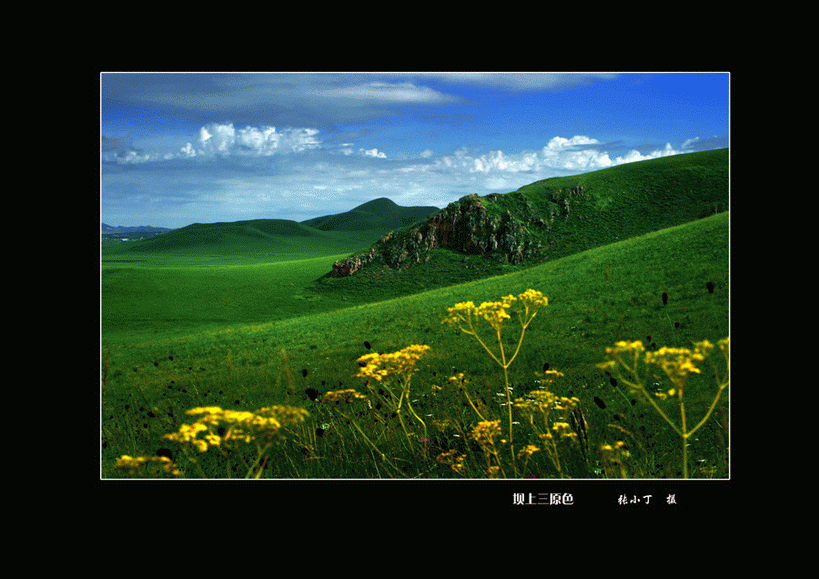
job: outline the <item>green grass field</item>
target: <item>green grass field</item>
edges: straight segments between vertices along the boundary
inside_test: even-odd
[[[679,439],[648,404],[599,368],[608,347],[621,340],[641,340],[649,350],[664,346],[690,348],[692,342],[706,339],[715,344],[729,332],[729,217],[727,211],[681,225],[602,246],[531,267],[514,267],[482,260],[484,278],[469,282],[470,269],[447,267],[464,259],[453,251],[437,250],[431,263],[441,263],[441,279],[412,274],[398,281],[390,270],[336,280],[323,278],[335,260],[367,244],[365,236],[298,246],[298,236],[291,236],[291,253],[282,245],[272,257],[269,242],[229,247],[216,239],[187,252],[178,247],[165,251],[104,251],[101,272],[101,477],[125,476],[113,466],[120,456],[171,456],[183,476],[217,478],[257,473],[262,477],[377,478],[417,477],[438,478],[491,476],[494,455],[468,433],[481,421],[449,377],[464,373],[470,380],[468,394],[486,419],[506,420],[503,370],[468,336],[442,323],[448,308],[465,301],[492,301],[533,288],[550,300],[532,321],[508,378],[515,397],[542,387],[545,367],[565,374],[548,387],[557,395],[577,398],[584,417],[586,445],[566,445],[562,470],[557,470],[544,452],[532,454],[524,466],[498,462],[519,476],[601,478],[625,473],[633,478],[681,477]],[[195,419],[185,413],[196,406],[251,411],[273,405],[305,409],[310,417],[286,427],[286,435],[257,462],[258,447],[214,449],[188,457],[182,444],[163,437]],[[426,427],[406,414],[390,413],[386,393],[372,393],[356,375],[361,369],[356,360],[371,352],[393,353],[415,343],[430,346],[430,352],[418,363],[408,399]],[[710,419],[690,441],[692,474],[699,477],[728,477],[727,398],[723,396]],[[692,415],[704,415],[714,394],[706,371],[689,379],[685,406]],[[359,409],[320,402],[326,393],[353,388],[370,399]],[[599,448],[621,440],[630,454],[615,467]],[[538,443],[534,432],[515,424],[517,445]],[[507,347],[514,346],[516,320],[506,321],[503,334]],[[439,456],[464,456],[459,470]],[[481,331],[489,344],[493,336],[485,322]],[[145,241],[167,243],[169,233]],[[668,388],[658,374],[657,388]]]

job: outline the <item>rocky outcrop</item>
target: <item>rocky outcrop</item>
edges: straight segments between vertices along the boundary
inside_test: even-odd
[[[437,248],[446,248],[473,255],[492,253],[498,254],[512,264],[517,264],[529,258],[542,254],[544,248],[538,237],[529,230],[530,225],[541,227],[545,225],[542,219],[530,216],[528,221],[523,221],[509,212],[489,211],[479,196],[473,194],[454,202],[425,221],[399,234],[392,232],[383,237],[367,251],[338,261],[333,266],[330,277],[350,276],[380,256],[385,264],[394,268],[402,268],[429,260],[429,250]]]

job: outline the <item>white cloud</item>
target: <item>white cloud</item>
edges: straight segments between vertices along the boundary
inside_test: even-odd
[[[608,152],[603,149],[603,143],[587,136],[579,135],[568,139],[560,136],[553,137],[540,151],[528,150],[511,154],[498,150],[481,155],[477,155],[465,148],[460,149],[450,156],[445,156],[435,160],[434,169],[441,171],[481,174],[496,179],[505,174],[510,176],[518,173],[531,174],[534,179],[543,178],[544,173],[550,176],[594,171],[621,164],[679,154],[685,150],[675,150],[669,142],[662,148],[646,154],[633,150],[612,160]]]
[[[183,147],[181,148],[180,153],[181,157],[191,158],[196,156],[196,151],[191,144],[192,143],[188,143]]]
[[[201,127],[198,136],[170,155],[175,159],[153,171],[149,162],[164,159],[158,154],[137,150],[133,144],[115,151],[102,151],[103,159],[131,164],[133,169],[105,174],[110,206],[115,206],[122,198],[138,205],[146,179],[161,179],[166,185],[162,193],[155,193],[166,211],[175,213],[175,227],[189,223],[275,217],[299,220],[345,211],[372,198],[385,196],[402,206],[433,205],[442,207],[469,193],[509,192],[540,179],[593,171],[616,165],[686,152],[685,148],[676,151],[670,144],[649,152],[619,151],[615,157],[601,141],[585,135],[555,136],[539,149],[477,151],[463,147],[447,155],[437,155],[430,148],[413,156],[390,155],[391,163],[384,163],[388,155],[376,148],[359,147],[352,139],[323,145],[315,128],[279,129],[265,125],[236,127],[229,123],[214,123]],[[234,162],[188,163],[193,158],[204,160],[234,158],[245,169],[254,165],[250,161],[261,161],[262,171],[237,171]],[[313,155],[288,155],[285,162],[270,164],[269,158],[316,148]],[[313,207],[296,207],[294,200]]]
[[[685,151],[673,149],[670,143],[667,143],[663,149],[653,151],[646,155],[642,155],[638,150],[631,150],[626,155],[616,158],[613,164],[617,165],[627,163],[651,159],[668,156],[679,154]]]
[[[181,159],[190,159],[196,157],[225,157],[229,156],[250,157],[263,157],[285,153],[297,153],[321,147],[322,143],[318,137],[320,130],[313,128],[286,128],[279,130],[272,126],[262,126],[258,127],[248,126],[237,130],[232,123],[211,123],[200,128],[197,145],[188,142],[175,153],[171,152],[163,154],[132,150],[113,151],[107,150],[102,152],[102,161],[114,161],[120,164],[146,163],[150,161]],[[341,150],[347,154],[352,153],[352,148]],[[374,150],[378,156],[383,155]]]
[[[210,155],[216,154],[223,155],[230,155],[269,156],[277,153],[298,152],[319,147],[321,143],[317,137],[319,130],[312,128],[287,128],[279,131],[273,126],[252,127],[248,126],[242,129],[236,130],[232,123],[212,123],[200,129],[200,145],[199,154]]]
[[[170,160],[175,158],[188,159],[196,157],[230,156],[263,157],[281,153],[296,153],[320,147],[319,130],[314,128],[287,128],[279,130],[272,126],[251,127],[247,126],[238,130],[230,123],[211,123],[200,128],[197,146],[188,141],[177,153],[153,154],[131,150],[113,154],[107,150],[103,154],[103,161],[114,160],[120,164],[144,163],[149,161]],[[352,149],[342,149],[347,154],[352,153]]]
[[[409,82],[392,83],[382,82],[370,82],[362,84],[317,90],[313,91],[314,96],[320,96],[338,99],[348,99],[354,101],[366,101],[376,104],[409,104],[430,103],[437,104],[457,101],[459,99],[425,86],[418,86]]]
[[[580,135],[569,139],[557,136],[553,138],[539,151],[527,150],[516,153],[506,153],[498,149],[482,155],[477,155],[465,148],[458,149],[452,156],[445,156],[435,160],[435,169],[446,171],[450,170],[493,175],[504,174],[528,173],[538,177],[538,173],[548,171],[552,173],[586,171],[596,170],[611,166],[612,162],[606,152],[600,150],[601,143],[595,139]]]
[[[560,151],[575,148],[584,145],[597,145],[601,143],[597,140],[583,135],[578,135],[568,139],[559,136],[553,137],[544,148],[544,150],[555,151]]]
[[[235,141],[236,132],[232,123],[224,124],[211,123],[211,124],[200,129],[200,145],[206,153],[218,153],[229,154],[230,149]]]
[[[364,150],[362,147],[359,151],[362,155],[370,157],[379,158],[386,158],[386,153],[380,152],[375,148],[368,150]]]
[[[461,73],[434,73],[430,75],[446,82],[450,82],[475,85],[503,90],[526,92],[557,92],[590,85],[596,82],[616,79],[620,74],[598,73],[538,73],[534,72],[514,73],[482,72],[465,72]]]

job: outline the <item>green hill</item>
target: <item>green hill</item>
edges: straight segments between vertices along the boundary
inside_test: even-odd
[[[324,231],[355,231],[379,228],[393,229],[410,225],[419,221],[438,211],[437,207],[428,206],[402,207],[387,198],[379,198],[363,204],[350,211],[344,213],[315,218],[301,222],[301,224]]]
[[[219,256],[248,261],[274,261],[291,260],[352,252],[368,245],[395,228],[417,222],[438,209],[433,207],[400,207],[385,197],[366,203],[346,213],[316,218],[302,222],[280,219],[264,219],[204,224],[197,223],[143,240],[103,246],[103,261],[133,261],[140,257],[155,263],[168,255],[185,255],[189,261],[204,260],[214,256]]]
[[[477,275],[486,269],[483,264],[500,262],[516,264],[532,264],[573,254],[584,250],[685,223],[728,210],[729,182],[729,161],[728,148],[637,162],[574,176],[554,178],[538,181],[507,194],[471,195],[456,201],[419,224],[397,230],[365,250],[336,263],[329,275],[335,277],[357,275],[366,270],[385,266],[400,270],[409,268],[425,270],[437,251],[449,250],[477,258],[472,260]]]

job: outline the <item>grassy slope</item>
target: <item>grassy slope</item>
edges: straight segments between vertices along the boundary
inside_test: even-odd
[[[595,365],[602,360],[605,347],[620,339],[654,341],[659,346],[689,346],[692,340],[708,339],[714,342],[728,335],[728,276],[729,270],[728,213],[722,214],[577,254],[514,273],[381,302],[269,322],[260,316],[255,323],[221,328],[211,327],[183,336],[117,342],[103,336],[106,394],[103,435],[113,442],[103,449],[104,466],[121,454],[154,453],[169,425],[147,420],[144,427],[129,432],[129,443],[123,448],[123,404],[130,403],[133,414],[142,403],[173,410],[179,415],[188,407],[211,404],[250,409],[277,403],[305,406],[319,420],[322,410],[303,393],[308,386],[323,392],[341,386],[363,388],[351,376],[357,371],[356,358],[366,353],[365,339],[378,351],[394,351],[415,342],[433,347],[413,385],[420,397],[457,370],[471,375],[475,391],[491,399],[501,376],[498,369],[469,337],[440,324],[449,306],[468,299],[478,303],[534,287],[551,299],[529,328],[521,353],[509,372],[518,395],[532,387],[534,373],[546,364],[567,374],[555,387],[558,393],[580,396],[589,423],[601,438],[607,425],[642,411],[639,404],[633,407],[623,391],[613,388]],[[708,280],[717,284],[713,295],[706,290]],[[663,290],[671,297],[665,307],[660,299]],[[591,400],[596,396],[607,405],[603,410]],[[507,327],[511,335],[514,325],[509,321]]]
[[[523,197],[541,214],[549,213],[551,195],[558,191],[582,187],[587,199],[572,197],[570,214],[582,216],[581,222],[556,217],[554,227],[561,241],[554,248],[553,257],[558,257],[582,250],[688,222],[728,209],[729,177],[728,148],[697,153],[673,156],[626,164],[576,176],[555,178],[539,181],[523,187],[503,201],[509,204],[519,203]]]
[[[346,213],[318,218],[301,222],[279,219],[265,219],[192,225],[142,240],[102,246],[102,264],[194,265],[259,263],[277,261],[288,261],[353,252],[367,246],[391,230],[417,221],[438,209],[431,207],[401,207],[383,197],[364,204]]]
[[[102,247],[102,264],[195,265],[262,263],[278,261],[288,261],[336,254],[357,249],[366,246],[388,230],[384,227],[350,232],[322,231],[287,220],[255,220],[226,223],[195,224],[143,240]]]
[[[338,256],[268,263],[212,266],[117,267],[109,266],[102,269],[102,301],[101,316],[103,337],[116,341],[133,341],[159,334],[164,335],[186,334],[195,331],[263,321],[269,322],[349,306],[354,301],[337,300],[330,303],[304,285],[306,281],[319,277]]]
[[[508,212],[547,248],[546,259],[552,260],[625,239],[689,222],[728,209],[729,181],[728,149],[721,149],[636,162],[579,175],[541,180],[504,195],[487,195],[480,200],[490,213],[499,217]],[[358,291],[359,286],[367,287],[381,297],[392,297],[480,278],[504,274],[515,269],[505,266],[503,260],[491,254],[467,256],[443,249],[430,251],[431,260],[399,272],[387,267],[380,258],[350,277],[322,280],[325,293]],[[583,191],[570,197],[568,211],[564,200],[567,191]],[[549,225],[536,225],[537,218]]]

